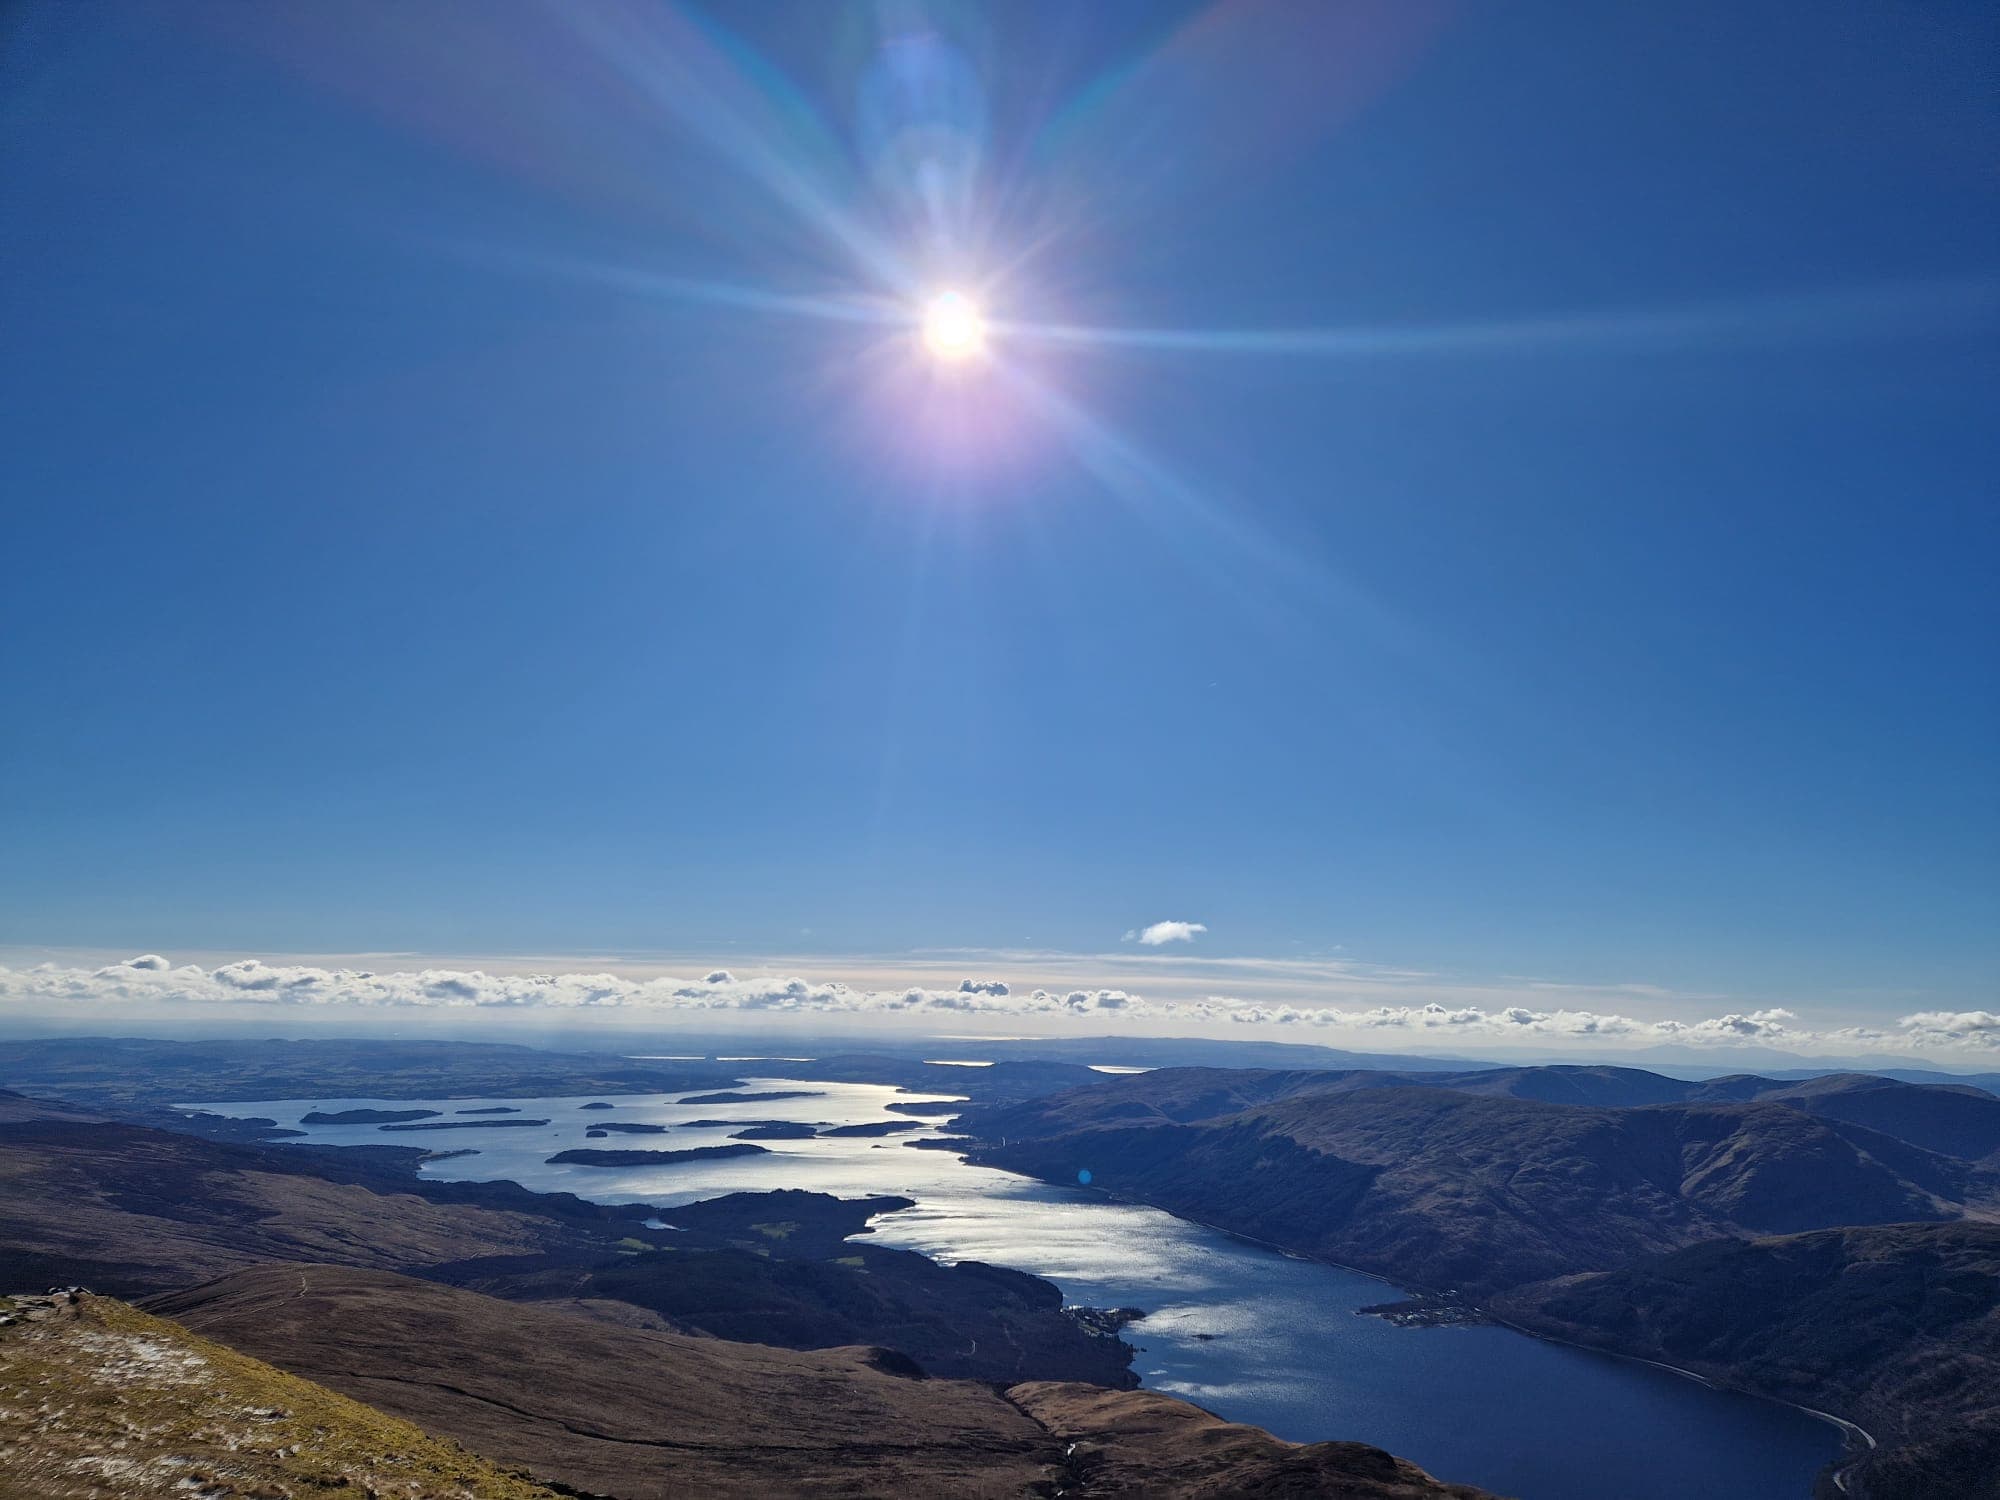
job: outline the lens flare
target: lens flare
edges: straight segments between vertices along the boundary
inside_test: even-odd
[[[948,363],[962,362],[982,354],[986,345],[986,322],[977,304],[960,292],[946,291],[933,296],[924,306],[921,319],[921,337],[926,348],[936,360]]]

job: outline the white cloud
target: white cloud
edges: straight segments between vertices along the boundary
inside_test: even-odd
[[[1173,942],[1192,942],[1197,935],[1204,934],[1208,930],[1204,924],[1181,921],[1160,921],[1141,929],[1127,931],[1123,936],[1123,941],[1135,941],[1145,946],[1159,946]]]
[[[1280,1001],[1201,993],[1150,997],[1125,988],[1079,983],[1020,989],[995,979],[960,978],[951,989],[884,975],[869,985],[712,969],[698,979],[594,972],[510,973],[439,967],[394,971],[240,960],[207,969],[148,954],[97,969],[42,964],[25,969],[0,968],[0,1008],[48,1015],[73,1007],[141,1008],[154,1015],[186,1007],[338,1007],[459,1010],[586,1010],[649,1014],[730,1012],[885,1017],[965,1016],[1194,1031],[1262,1027],[1366,1046],[1428,1041],[1435,1046],[1622,1043],[1629,1047],[1671,1043],[1724,1049],[1741,1044],[1780,1045],[1803,1052],[1888,1048],[1901,1051],[2000,1054],[2000,1014],[1988,1011],[1923,1011],[1881,1024],[1818,1032],[1786,1008],[1735,1010],[1699,1019],[1654,1019],[1584,1008],[1540,1008],[1528,987],[1448,990],[1427,977],[1373,970],[1366,985],[1333,980]]]
[[[1785,1023],[1796,1019],[1793,1012],[1779,1007],[1745,1014],[1730,1014],[1696,1023],[1686,1028],[1685,1034],[1698,1037],[1707,1036],[1736,1040],[1771,1040],[1788,1037],[1792,1034]]]
[[[1921,1045],[1973,1046],[2000,1048],[2000,1014],[1980,1010],[1960,1012],[1929,1011],[1903,1016],[1897,1023],[1906,1040]]]

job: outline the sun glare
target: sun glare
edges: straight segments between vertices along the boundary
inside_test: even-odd
[[[935,359],[948,363],[956,363],[975,357],[984,351],[986,340],[986,325],[979,306],[958,291],[944,291],[931,298],[924,306],[921,323],[921,333],[925,347]]]

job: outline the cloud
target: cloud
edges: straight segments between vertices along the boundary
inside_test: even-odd
[[[1897,1024],[1906,1038],[1924,1045],[1980,1046],[2000,1048],[2000,1014],[1981,1010],[1960,1012],[1929,1011],[1901,1017]]]
[[[1141,929],[1127,930],[1122,940],[1128,942],[1135,941],[1145,946],[1159,946],[1172,942],[1192,942],[1197,935],[1204,934],[1208,930],[1204,924],[1181,921],[1160,921]]]
[[[1791,1011],[1779,1007],[1745,1014],[1730,1014],[1696,1023],[1686,1028],[1685,1034],[1698,1037],[1704,1035],[1743,1040],[1767,1040],[1788,1037],[1792,1033],[1785,1023],[1797,1019]]]
[[[897,981],[874,988],[781,974],[743,975],[717,968],[698,978],[646,977],[590,972],[492,974],[479,969],[425,968],[391,972],[239,960],[209,970],[149,954],[95,969],[43,965],[17,970],[0,967],[0,1009],[50,1015],[71,1007],[143,1007],[152,1015],[188,1007],[614,1011],[632,1019],[671,1013],[757,1013],[920,1018],[929,1015],[1201,1030],[1259,1027],[1381,1046],[1388,1037],[1449,1047],[1528,1043],[1729,1046],[1778,1044],[1805,1052],[1860,1048],[1990,1055],[2000,1053],[2000,1014],[1985,1010],[1916,1012],[1878,1025],[1814,1031],[1788,1008],[1735,1010],[1699,1019],[1647,1019],[1613,1011],[1508,1003],[1505,989],[1461,986],[1457,997],[1429,979],[1376,970],[1344,993],[1378,1003],[1333,1003],[1343,988],[1333,983],[1282,1002],[1216,994],[1154,998],[1122,988],[1084,984],[1019,989],[999,980],[960,978],[951,989]]]

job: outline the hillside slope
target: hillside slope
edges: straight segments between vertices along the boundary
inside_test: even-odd
[[[1595,1065],[1550,1065],[1433,1072],[1362,1070],[1329,1071],[1180,1068],[1108,1080],[1038,1099],[969,1107],[964,1118],[986,1136],[1052,1133],[1059,1123],[1070,1128],[1117,1123],[1195,1123],[1290,1098],[1411,1087],[1442,1089],[1482,1096],[1601,1108],[1629,1108],[1668,1104],[1777,1103],[1813,1115],[1866,1127],[1931,1151],[1977,1161],[2000,1153],[2000,1098],[1976,1087],[1944,1083],[1914,1084],[1868,1074],[1834,1074],[1803,1080],[1779,1080],[1745,1074],[1698,1082],[1678,1079],[1636,1068]]]
[[[556,1500],[556,1492],[387,1414],[109,1298],[86,1296],[79,1301],[0,1298],[0,1413],[0,1495],[9,1500],[98,1500],[102,1497],[374,1496],[432,1500]]]
[[[536,1213],[463,1201],[483,1195],[419,1185],[409,1167],[419,1153],[390,1148],[383,1154],[227,1143],[119,1123],[15,1097],[0,1096],[0,1286],[79,1281],[111,1294],[140,1294],[186,1284],[246,1265],[277,1259],[330,1261],[383,1268],[421,1266],[475,1255],[608,1254],[619,1233],[609,1212],[549,1198]],[[484,1193],[495,1203],[531,1203],[534,1197],[517,1189]],[[578,1217],[558,1216],[558,1207],[577,1209]]]
[[[1297,1093],[1297,1075],[1266,1075],[1258,1080],[1172,1080],[1145,1103],[1151,1117],[1134,1116],[1132,1091],[1087,1091],[969,1117],[986,1142],[973,1158],[1058,1182],[1087,1170],[1099,1188],[1280,1245],[1421,1285],[1483,1292],[1575,1271],[1605,1268],[1705,1239],[1869,1223],[1941,1221],[1988,1213],[2000,1200],[2000,1179],[1978,1167],[1857,1127],[1769,1103],[1592,1108],[1416,1087]],[[1277,1101],[1187,1123],[1161,1123],[1161,1117],[1276,1090]]]
[[[457,1438],[471,1448],[564,1484],[625,1500],[663,1500],[670,1496],[890,1495],[1011,1496],[1037,1494],[1197,1497],[1308,1494],[1366,1500],[1473,1500],[1480,1492],[1439,1483],[1377,1450],[1349,1444],[1291,1445],[1155,1394],[1059,1383],[994,1388],[969,1382],[928,1379],[899,1355],[863,1348],[794,1352],[621,1326],[376,1272],[271,1266],[157,1300],[155,1308],[210,1336]]]
[[[141,1295],[202,1280],[246,1265],[287,1258],[390,1268],[411,1268],[476,1256],[563,1255],[601,1258],[625,1232],[618,1213],[563,1196],[530,1194],[510,1184],[430,1184],[417,1181],[412,1166],[421,1153],[403,1148],[333,1150],[220,1142],[103,1119],[64,1106],[0,1094],[0,1286],[79,1282],[116,1295]]]
[[[1884,1446],[1856,1469],[1849,1488],[1879,1500],[2000,1496],[2000,1225],[1959,1223],[1843,1229],[1779,1238],[1705,1243],[1611,1271],[1584,1274],[1516,1289],[1495,1299],[1496,1311],[1533,1330],[1690,1368],[1733,1385],[1802,1403],[1830,1407],[1865,1425]]]

